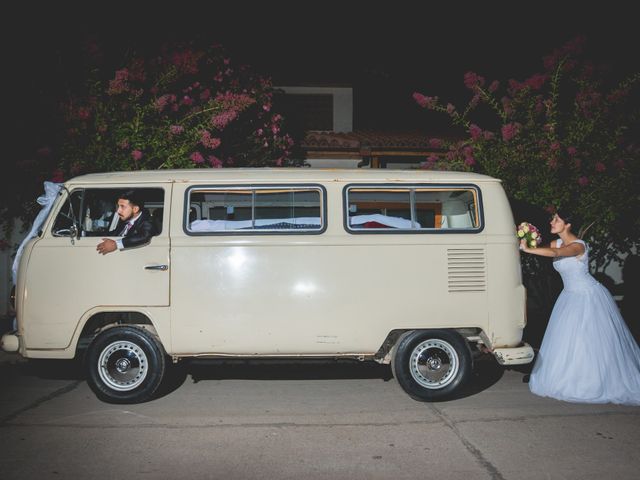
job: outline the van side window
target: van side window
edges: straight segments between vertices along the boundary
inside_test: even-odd
[[[422,185],[410,186],[352,186],[345,187],[344,196],[344,205],[347,230],[353,232],[378,232],[410,230],[416,232],[467,231],[477,231],[481,230],[479,191],[476,186],[426,186]]]
[[[324,200],[324,189],[319,186],[306,187],[290,186],[252,186],[250,187],[212,187],[191,189],[188,193],[188,211],[186,215],[186,231],[192,233],[227,233],[231,232],[242,233],[285,233],[289,232],[302,233],[319,233],[325,229]]]
[[[67,200],[57,214],[52,232],[54,236],[69,234],[64,231],[70,228],[74,220],[82,236],[115,236],[119,218],[116,213],[118,197],[127,187],[117,189],[111,188],[98,188],[76,189],[71,194],[71,201]],[[136,188],[144,202],[144,209],[154,223],[159,235],[162,230],[162,222],[164,202],[164,190],[160,188]]]

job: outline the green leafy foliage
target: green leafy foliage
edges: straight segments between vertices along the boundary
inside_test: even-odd
[[[235,68],[220,46],[214,46],[204,50],[185,48],[166,49],[155,56],[132,56],[124,66],[105,78],[98,69],[92,71],[85,89],[79,94],[71,96],[63,103],[64,125],[59,176],[67,176],[85,172],[169,168],[263,166],[294,165],[291,156],[294,141],[283,129],[283,116],[272,111],[273,88],[269,79],[254,76],[247,67]]]
[[[592,249],[591,256],[598,270],[637,248],[640,237],[640,182],[640,147],[638,143],[640,108],[638,93],[640,73],[633,74],[622,81],[612,84],[607,77],[606,70],[596,67],[584,58],[585,38],[577,38],[545,57],[543,73],[537,73],[522,81],[510,80],[502,88],[497,80],[488,85],[483,77],[473,72],[466,73],[463,80],[473,96],[462,111],[451,104],[444,104],[436,97],[414,93],[414,98],[421,107],[446,114],[452,124],[465,132],[464,139],[452,141],[433,139],[431,143],[446,150],[442,155],[429,157],[422,167],[476,171],[502,179],[506,192],[511,199],[551,212],[559,208],[571,210],[584,220],[583,232]]]
[[[35,200],[42,192],[42,182],[48,180],[59,182],[77,175],[95,172],[174,168],[204,168],[282,166],[296,166],[302,163],[294,140],[288,132],[284,117],[273,109],[274,88],[270,79],[257,75],[247,66],[234,64],[220,45],[198,48],[188,45],[165,46],[158,51],[126,54],[120,59],[112,59],[109,67],[98,45],[91,42],[86,46],[81,69],[73,69],[64,88],[52,89],[52,96],[60,107],[55,116],[47,121],[47,137],[40,141],[48,145],[14,160],[5,179],[0,206],[0,227],[6,240],[0,241],[0,249],[11,248],[10,237],[16,217],[27,226],[39,211]],[[29,134],[30,142],[39,141]]]

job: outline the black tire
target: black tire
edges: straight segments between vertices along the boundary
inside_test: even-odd
[[[453,397],[467,382],[471,376],[473,366],[471,352],[467,343],[457,332],[446,330],[416,330],[403,335],[395,346],[392,361],[392,370],[396,379],[402,388],[414,399],[420,401],[442,400]]]
[[[164,349],[155,336],[142,328],[131,326],[109,328],[97,336],[89,346],[86,357],[87,379],[89,386],[100,400],[110,403],[140,403],[152,399],[162,381],[165,372],[166,364]]]

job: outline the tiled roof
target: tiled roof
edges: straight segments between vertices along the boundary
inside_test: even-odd
[[[369,131],[364,130],[344,133],[329,131],[308,131],[301,146],[308,151],[320,150],[347,151],[360,152],[370,150],[397,150],[422,152],[427,151],[438,151],[430,143],[430,139],[434,137],[420,132],[401,132]]]

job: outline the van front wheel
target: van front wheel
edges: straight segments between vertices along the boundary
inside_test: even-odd
[[[113,327],[98,335],[91,344],[88,350],[86,360],[89,385],[99,399],[109,403],[138,403],[150,400],[160,385],[165,371],[165,356],[163,348],[155,337],[146,330],[132,326]]]
[[[393,372],[400,386],[413,398],[420,401],[427,401],[440,400],[452,397],[470,378],[472,371],[472,359],[470,350],[465,340],[456,332],[445,330],[417,330],[409,333],[402,337],[394,349],[393,361]]]

